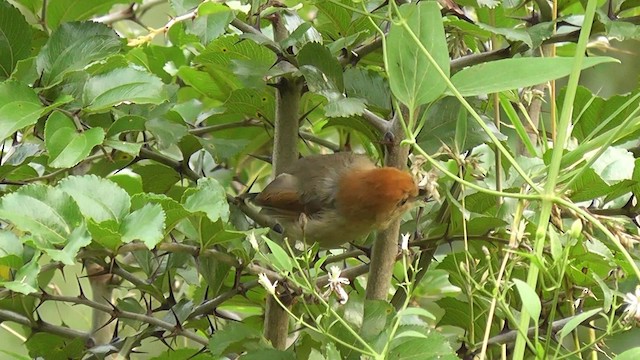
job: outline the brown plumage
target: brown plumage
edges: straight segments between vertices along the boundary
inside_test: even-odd
[[[290,166],[285,173],[278,176],[259,194],[255,197],[254,202],[263,208],[262,212],[275,218],[283,227],[287,236],[293,239],[302,239],[302,229],[300,223],[300,214],[304,213],[307,217],[304,235],[307,242],[318,242],[323,248],[330,248],[360,239],[375,229],[379,230],[384,229],[394,220],[410,208],[418,193],[418,189],[411,175],[407,172],[389,167],[378,168],[367,156],[350,153],[338,153],[329,155],[318,155],[299,159]]]

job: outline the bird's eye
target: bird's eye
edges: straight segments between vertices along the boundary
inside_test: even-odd
[[[402,206],[406,204],[408,200],[408,198],[403,198],[398,204],[398,206]]]

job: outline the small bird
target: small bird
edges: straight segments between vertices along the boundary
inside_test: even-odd
[[[391,167],[378,167],[365,155],[344,152],[327,155],[317,155],[298,159],[283,173],[279,175],[260,192],[253,200],[255,204],[262,207],[262,213],[272,217],[284,228],[284,235],[295,240],[304,240],[308,243],[318,242],[322,248],[335,248],[345,243],[359,240],[374,230],[383,230],[410,208],[418,195],[418,188],[412,176],[407,172]]]

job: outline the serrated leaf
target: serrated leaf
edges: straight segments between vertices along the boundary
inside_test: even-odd
[[[390,88],[395,97],[401,102],[414,109],[419,106],[430,102],[441,96],[446,88],[446,83],[424,53],[408,31],[401,24],[393,23],[389,32],[385,54],[385,60],[388,69]],[[449,55],[439,5],[434,2],[423,2],[416,4],[405,4],[400,7],[400,14],[421,44],[431,55],[435,62],[445,75],[449,77]]]
[[[105,25],[91,22],[83,23],[65,23],[55,30],[38,55],[37,64],[38,73],[42,73],[42,83],[49,87],[61,82],[66,74],[83,69],[86,66],[96,61],[104,59],[119,52],[122,43],[114,31]]]
[[[277,57],[274,52],[250,39],[241,39],[236,35],[227,35],[219,38],[211,42],[195,59],[197,63],[226,71],[231,70],[237,77],[241,81],[248,87],[264,85],[263,77],[267,74],[271,67],[276,63]]]
[[[146,129],[152,133],[156,137],[160,149],[165,149],[179,142],[181,138],[188,134],[188,129],[184,124],[162,118],[154,118],[146,121],[145,125]]]
[[[353,98],[341,98],[330,101],[324,106],[326,117],[348,117],[356,115],[361,115],[366,109],[366,104],[363,99]]]
[[[101,144],[104,139],[104,130],[99,127],[82,132],[77,131],[73,122],[68,116],[58,111],[54,111],[49,117],[45,126],[45,145],[49,153],[49,165],[58,168],[66,168],[74,166],[87,157],[95,146]]]
[[[14,234],[3,229],[0,233],[0,265],[7,266],[11,268],[17,269],[23,265],[23,245],[20,239]],[[0,280],[2,277],[0,275]]]
[[[426,114],[427,120],[425,126],[418,136],[417,140],[419,145],[428,153],[436,153],[444,144],[459,151],[464,151],[490,141],[489,137],[476,121],[467,116],[467,111],[463,108],[458,100],[452,97],[446,97],[435,102],[428,110]],[[485,124],[500,141],[504,141],[508,138],[499,131],[491,121],[484,119]],[[466,130],[463,135],[458,128],[461,123],[466,124]]]
[[[399,359],[450,360],[458,359],[458,356],[454,353],[445,337],[436,331],[430,329],[426,331],[422,328],[407,326],[400,330],[398,335],[393,339],[387,358]],[[424,336],[417,336],[416,333],[422,333]],[[403,333],[407,333],[407,335],[399,336]]]
[[[198,36],[203,44],[207,44],[225,33],[225,31],[230,22],[234,19],[234,13],[229,7],[219,3],[207,2],[202,2],[198,8],[198,17],[192,22],[187,24],[187,32],[192,33]]]
[[[105,74],[89,78],[85,86],[83,97],[83,101],[86,106],[88,111],[98,111],[106,109],[124,102],[140,104],[159,104],[167,100],[167,94],[161,79],[150,73],[134,68],[129,67],[116,69]]]
[[[43,185],[31,185],[22,187],[15,192],[3,196],[0,203],[0,218],[10,221],[21,230],[30,233],[47,244],[61,244],[65,243],[74,229],[81,225],[83,217],[77,205],[71,196],[61,190]]]
[[[128,214],[131,203],[129,195],[121,188],[111,181],[92,175],[87,175],[83,176],[73,176],[65,178],[56,186],[61,189],[73,197],[83,214],[97,222],[101,222],[107,220],[114,220],[118,222]]]
[[[180,176],[174,169],[164,165],[155,163],[132,168],[132,171],[140,175],[142,182],[144,192],[149,192],[161,194],[166,192],[180,180]]]
[[[186,191],[182,201],[185,209],[191,212],[204,212],[212,222],[216,222],[221,218],[223,222],[227,222],[229,218],[229,207],[226,198],[226,190],[215,179],[209,178],[202,178],[198,180],[196,188]]]
[[[120,232],[120,225],[114,220],[109,220],[99,223],[98,223],[90,218],[87,221],[87,228],[94,242],[110,250],[115,251],[122,245],[122,240]]]
[[[44,249],[45,253],[50,256],[52,260],[61,262],[67,265],[72,265],[76,264],[76,257],[80,249],[90,244],[92,239],[89,235],[85,227],[82,226],[75,229],[70,235],[68,242],[62,250],[52,249]]]
[[[270,122],[274,121],[275,117],[275,97],[272,91],[268,89],[261,90],[242,88],[244,89],[234,90],[224,104],[226,110],[226,114],[240,114],[247,117],[262,119],[264,118]]]
[[[126,243],[136,240],[142,241],[149,249],[153,249],[157,244],[163,240],[164,236],[165,215],[161,206],[157,204],[148,204],[140,209],[133,212],[125,217],[121,227],[122,241]]]
[[[47,24],[50,29],[55,29],[61,23],[69,21],[74,21],[87,20],[94,16],[107,13],[115,4],[129,3],[131,1],[125,0],[105,0],[97,1],[75,0],[49,0],[46,5],[46,16]]]
[[[163,194],[145,193],[139,193],[132,197],[132,202],[133,208],[141,208],[145,203],[161,205],[165,214],[165,218],[166,232],[167,232],[173,229],[179,221],[190,215],[190,213],[177,201]]]
[[[359,67],[347,68],[344,73],[345,89],[348,97],[365,99],[368,105],[383,109],[391,109],[391,94],[387,80],[378,72],[372,70]]]
[[[25,127],[35,124],[39,117],[43,108],[34,90],[26,85],[12,81],[0,83],[0,142],[17,131]]]
[[[19,60],[27,58],[31,54],[32,31],[31,27],[17,8],[13,7],[9,2],[3,1],[0,4],[0,79],[6,79],[11,75]]]
[[[37,278],[40,271],[40,266],[38,262],[38,257],[36,256],[28,263],[19,269],[16,273],[14,281],[6,282],[2,284],[6,289],[27,295],[38,291],[38,287]]]
[[[573,68],[573,58],[550,57],[523,57],[493,61],[469,67],[460,71],[451,77],[451,81],[458,91],[464,96],[474,96],[527,87],[568,76]],[[603,63],[619,61],[610,57],[585,57],[581,68],[585,69]]]
[[[298,62],[300,66],[308,65],[319,69],[337,88],[340,93],[344,92],[344,84],[342,67],[328,49],[319,43],[308,43],[300,50],[297,56]]]

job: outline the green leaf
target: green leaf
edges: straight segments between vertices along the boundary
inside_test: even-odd
[[[167,232],[173,229],[179,221],[190,215],[190,213],[177,201],[163,194],[145,193],[139,193],[132,197],[132,202],[133,208],[140,208],[147,204],[157,204],[161,206],[165,214],[165,218],[166,232]]]
[[[15,269],[21,267],[23,264],[23,246],[21,240],[14,234],[3,229],[0,233],[0,266],[7,266]],[[2,278],[0,275],[0,279]]]
[[[47,2],[46,15],[47,24],[50,29],[55,29],[62,22],[86,20],[97,15],[104,14],[108,12],[112,8],[114,4],[129,3],[132,1],[126,0],[107,0],[97,1],[75,0],[51,0]]]
[[[121,226],[114,220],[109,220],[99,223],[98,223],[90,218],[87,221],[87,228],[94,242],[110,250],[115,251],[122,245],[122,237],[119,231]]]
[[[132,171],[140,175],[142,179],[143,191],[161,194],[166,192],[181,179],[180,175],[172,168],[161,164],[150,164],[132,168]]]
[[[627,350],[615,357],[615,360],[635,360],[639,358],[640,356],[640,347],[635,347]]]
[[[425,125],[417,138],[418,144],[428,153],[436,153],[444,144],[457,151],[465,151],[484,143],[490,142],[490,138],[484,131],[477,122],[467,116],[467,112],[456,98],[447,97],[437,101],[430,107],[425,115],[426,119]],[[508,138],[498,130],[493,123],[487,119],[485,123],[500,141],[504,141]],[[466,130],[463,134],[461,129],[458,128],[461,123],[466,124]]]
[[[366,109],[366,104],[363,99],[353,98],[345,98],[343,97],[329,102],[324,108],[327,117],[348,117],[356,115],[361,115]]]
[[[227,35],[219,38],[213,41],[195,58],[195,62],[211,68],[222,70],[225,72],[232,70],[239,80],[249,87],[264,85],[264,77],[276,62],[277,57],[274,52],[250,39],[241,39],[236,35]]]
[[[359,333],[365,340],[374,340],[382,333],[383,333],[389,321],[395,314],[393,307],[388,301],[376,300],[365,300],[364,306],[363,321]]]
[[[344,84],[342,67],[338,62],[335,56],[333,56],[327,48],[319,43],[312,42],[305,45],[299,52],[297,56],[298,62],[300,66],[309,65],[318,69],[336,86],[340,93],[344,92]]]
[[[521,58],[505,59],[475,65],[464,69],[452,76],[451,80],[453,84],[463,96],[474,96],[498,92],[531,86],[564,77],[569,75],[573,66],[574,58],[548,57],[525,57]],[[585,57],[582,64],[582,70],[603,63],[619,61],[610,57]]]
[[[148,204],[140,209],[133,212],[125,217],[121,227],[122,241],[126,243],[136,240],[142,241],[149,249],[153,249],[164,237],[165,215],[161,206],[157,204]]]
[[[5,139],[17,131],[25,127],[35,124],[40,116],[41,112],[43,108],[34,90],[26,85],[12,81],[0,83],[0,141]]]
[[[234,13],[229,7],[220,3],[206,2],[202,2],[198,8],[198,15],[195,20],[187,24],[187,32],[197,35],[203,44],[207,44],[213,40],[224,34],[227,27],[234,18]]]
[[[531,319],[532,319],[537,325],[541,310],[541,305],[540,300],[534,290],[525,282],[521,280],[517,279],[512,279],[520,296],[524,309],[526,309]]]
[[[210,178],[202,178],[198,180],[196,188],[187,190],[183,196],[182,202],[185,209],[191,212],[204,212],[213,223],[221,218],[223,222],[227,222],[229,218],[229,207],[226,198],[226,192],[223,186],[214,179]]]
[[[58,187],[73,197],[85,217],[90,218],[97,222],[101,222],[107,220],[115,220],[119,222],[128,214],[131,203],[129,195],[121,188],[111,181],[92,175],[86,175],[84,176],[74,176],[68,177],[59,183]]]
[[[436,320],[436,317],[432,313],[425,309],[421,308],[413,307],[408,307],[410,308],[403,309],[398,312],[396,316],[400,317],[411,316],[419,316],[432,320]]]
[[[277,360],[293,360],[297,359],[293,351],[286,351],[266,348],[260,349],[250,350],[241,356],[243,360],[260,360],[264,359]]]
[[[421,327],[413,326],[406,326],[400,328],[397,336],[393,339],[389,353],[386,358],[393,359],[400,359],[449,360],[454,360],[458,358],[451,348],[445,337],[433,329],[425,329]],[[421,333],[423,336],[413,336],[417,333]]]
[[[558,341],[561,341],[564,337],[568,335],[576,328],[585,321],[590,318],[603,311],[601,308],[597,308],[582,313],[575,316],[564,325],[558,334]]]
[[[351,98],[360,98],[365,99],[367,104],[382,109],[391,109],[391,94],[387,80],[381,73],[372,70],[359,67],[347,68],[344,73],[345,89],[347,96]]]
[[[115,121],[109,128],[107,132],[107,137],[112,137],[118,135],[122,133],[135,132],[141,132],[145,130],[145,126],[146,118],[139,116],[122,116]]]
[[[53,334],[42,332],[38,332],[31,335],[26,342],[29,353],[32,359],[43,358],[55,360],[70,359],[77,359],[83,357],[85,350],[85,344],[86,340],[80,336],[74,337],[71,339]]]
[[[38,55],[37,64],[38,73],[42,73],[42,84],[48,87],[55,85],[61,82],[66,74],[75,71],[81,70],[86,66],[96,61],[102,60],[119,52],[121,47],[121,40],[112,29],[105,25],[91,22],[83,23],[65,23],[55,30]]]
[[[9,221],[21,230],[31,234],[47,244],[64,244],[74,229],[82,224],[83,217],[74,200],[66,193],[61,190],[43,185],[30,185],[22,187],[15,192],[2,197],[0,204],[0,218]]]
[[[579,202],[596,198],[608,194],[610,189],[609,185],[591,168],[590,168],[581,173],[571,186],[569,195],[572,201]]]
[[[165,149],[179,142],[181,138],[188,134],[188,128],[182,123],[180,123],[163,118],[154,118],[146,121],[145,125],[146,129],[152,133],[156,137],[160,149]]]
[[[54,111],[49,117],[45,126],[45,145],[49,153],[49,165],[58,168],[68,168],[76,165],[87,157],[95,146],[101,144],[104,139],[104,130],[99,127],[90,129],[83,132],[78,132],[72,120],[66,115],[58,111]]]
[[[291,259],[282,247],[276,243],[269,239],[263,236],[263,238],[271,251],[271,254],[267,255],[273,260],[273,265],[280,271],[292,271],[293,265]]]
[[[31,52],[32,32],[31,27],[19,10],[6,1],[0,2],[0,80],[8,78],[12,73],[18,61],[27,58]]]
[[[242,88],[244,89],[234,90],[226,101],[224,105],[226,109],[226,114],[238,114],[247,117],[262,119],[265,118],[269,123],[275,120],[275,96],[271,90],[264,90],[260,91],[255,89]]]
[[[6,282],[2,284],[6,289],[27,295],[38,291],[38,285],[37,278],[40,271],[40,266],[38,262],[38,257],[36,256],[28,263],[19,269],[16,273],[14,281]]]
[[[388,70],[391,91],[398,100],[413,109],[436,99],[442,95],[446,88],[446,83],[410,34],[404,27],[394,22],[389,32],[385,55],[385,60]],[[431,54],[435,62],[445,75],[449,77],[449,54],[446,42],[440,9],[436,2],[422,2],[418,4],[405,4],[400,7],[401,18],[406,20],[407,24],[425,49]]]
[[[211,154],[217,163],[222,163],[242,152],[250,142],[249,140],[241,139],[233,140],[235,139],[227,139],[219,137],[203,138],[198,137],[198,141],[202,144],[202,148]]]
[[[491,26],[486,24],[478,23],[478,27],[481,29],[486,30],[494,34],[501,35],[507,39],[513,41],[520,41],[526,44],[531,48],[533,47],[533,41],[531,37],[528,32],[524,29],[510,28],[499,28]]]
[[[83,97],[83,101],[86,106],[88,111],[98,111],[106,109],[124,102],[142,104],[159,104],[167,100],[167,94],[161,79],[150,73],[134,68],[129,67],[127,68],[120,68],[101,75],[89,78],[85,86]]]
[[[45,253],[50,256],[52,260],[61,262],[67,265],[72,265],[76,264],[76,257],[80,249],[90,244],[92,240],[84,226],[82,226],[77,228],[72,232],[66,245],[62,250],[52,249],[44,249]]]
[[[218,357],[225,353],[241,351],[249,346],[251,342],[256,342],[261,338],[262,334],[258,328],[239,322],[229,322],[226,326],[216,332],[210,337],[209,344],[209,351],[211,351],[212,355]]]

